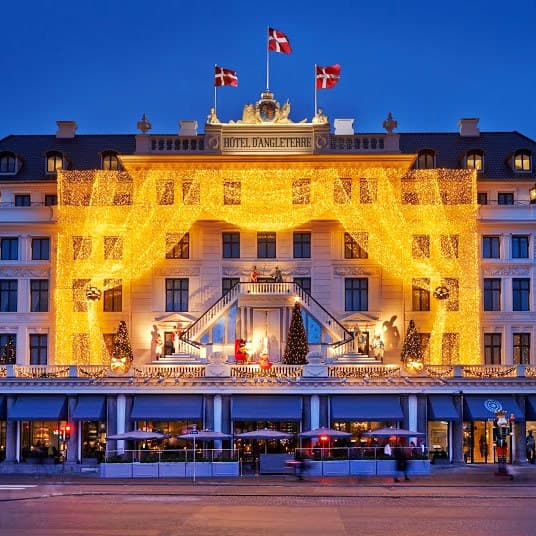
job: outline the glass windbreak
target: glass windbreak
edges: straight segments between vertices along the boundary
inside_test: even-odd
[[[62,434],[65,429],[66,421],[23,421],[21,427],[21,461],[31,463],[43,462],[56,463],[62,461],[62,456],[65,449],[65,442]]]
[[[106,449],[106,423],[99,421],[84,421],[82,424],[82,435],[81,439],[82,443],[82,458],[93,458],[100,462],[103,461]]]

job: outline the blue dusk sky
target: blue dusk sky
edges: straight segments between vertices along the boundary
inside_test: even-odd
[[[136,123],[145,111],[153,126],[152,133],[176,133],[180,119],[196,119],[202,132],[205,119],[214,100],[213,73],[214,64],[238,71],[239,86],[218,88],[218,117],[223,121],[240,119],[244,104],[257,101],[266,84],[267,26],[286,32],[294,49],[292,55],[270,53],[270,88],[281,103],[289,99],[292,107],[290,117],[295,121],[312,118],[314,107],[314,63],[324,66],[338,63],[343,67],[340,82],[332,89],[318,91],[318,102],[332,122],[334,118],[354,118],[355,132],[381,132],[383,119],[391,111],[402,132],[456,131],[459,117],[479,117],[481,130],[518,131],[536,139],[536,37],[536,1],[520,0],[511,3],[495,0],[403,1],[364,1],[360,0],[261,2],[244,1],[124,0],[8,0],[2,3],[2,28],[0,35],[3,64],[0,92],[0,138],[10,134],[53,134],[58,120],[76,120],[79,134],[102,133],[136,133]]]

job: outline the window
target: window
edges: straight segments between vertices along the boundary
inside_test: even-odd
[[[485,364],[490,365],[495,365],[501,363],[501,341],[502,337],[500,333],[484,333],[484,360]]]
[[[412,311],[430,311],[430,279],[426,278],[416,278],[412,280]]]
[[[75,236],[72,237],[73,249],[73,260],[84,260],[89,258],[91,254],[92,248],[92,241],[91,237]]]
[[[122,280],[118,279],[104,279],[103,305],[103,312],[122,312]]]
[[[32,260],[50,260],[50,239],[44,237],[42,238],[32,238]]]
[[[529,311],[530,287],[530,278],[512,278],[512,291],[513,311]]]
[[[496,236],[483,236],[482,249],[482,258],[500,258],[500,237]]]
[[[0,364],[16,364],[16,334],[12,333],[5,333],[0,335]]]
[[[15,207],[30,207],[31,205],[31,195],[29,194],[15,194]]]
[[[162,205],[174,205],[174,181],[170,180],[157,180],[156,184],[156,188],[157,204]]]
[[[15,174],[17,171],[17,160],[16,156],[12,153],[5,153],[0,154],[0,174]]]
[[[309,294],[311,294],[311,288],[312,290],[311,283],[311,278],[309,277],[296,277],[292,280],[296,283],[300,285],[303,289],[305,291]]]
[[[222,278],[222,296],[228,293],[234,286],[240,282],[240,278]]]
[[[519,172],[531,172],[531,155],[529,151],[520,150],[515,153],[513,161],[514,163],[513,170]]]
[[[257,258],[276,258],[276,233],[272,232],[258,232],[257,235]]]
[[[293,232],[293,258],[311,258],[311,232]]]
[[[426,363],[430,363],[430,342],[431,334],[429,333],[419,333],[420,344],[424,362]]]
[[[17,312],[17,298],[18,284],[17,280],[7,279],[0,279],[0,312]]]
[[[449,291],[449,297],[446,303],[446,311],[459,311],[459,280],[455,278],[444,278],[441,284],[446,287]]]
[[[18,260],[18,238],[13,237],[0,238],[0,250],[1,260]]]
[[[107,151],[102,154],[102,169],[110,171],[117,171],[121,169],[117,153],[111,151]]]
[[[344,259],[368,259],[368,253],[366,249],[365,249],[368,245],[368,233],[352,233],[344,232]]]
[[[487,192],[478,192],[477,195],[477,203],[480,205],[487,205],[488,203],[488,196]]]
[[[223,258],[240,258],[240,232],[223,232],[222,235]]]
[[[514,194],[509,192],[499,192],[498,195],[498,205],[513,205],[514,203]]]
[[[435,151],[427,149],[419,152],[416,163],[416,169],[430,169],[435,168]]]
[[[198,181],[188,180],[183,180],[182,183],[183,205],[200,205],[200,186]]]
[[[501,279],[497,278],[484,278],[484,311],[501,311]]]
[[[369,204],[373,203],[377,201],[377,179],[360,178],[360,204]]]
[[[116,236],[104,236],[104,259],[109,259],[118,260],[122,259],[123,255],[123,238]]]
[[[469,151],[466,156],[466,168],[475,170],[481,172],[484,166],[483,157],[483,153],[480,151],[474,150],[476,151]]]
[[[430,258],[430,239],[429,235],[413,235],[412,244],[412,258]]]
[[[189,247],[190,243],[189,236],[189,232],[182,235],[169,233],[166,237],[166,259],[189,259]]]
[[[64,162],[62,153],[58,152],[48,152],[46,158],[46,174],[54,174],[58,171],[64,169]]]
[[[45,279],[41,280],[30,280],[30,312],[48,312],[49,286],[49,281]]]
[[[513,360],[514,364],[530,364],[530,343],[531,333],[513,333]]]
[[[345,311],[364,311],[368,310],[368,278],[345,278]]]
[[[45,206],[55,206],[58,204],[57,201],[57,195],[55,194],[45,194]]]
[[[440,246],[441,254],[443,258],[458,258],[459,242],[459,235],[441,235],[440,240]]]
[[[441,346],[442,354],[442,365],[448,365],[455,364],[459,362],[459,333],[443,333],[442,338],[442,348]]]
[[[512,248],[511,254],[513,258],[529,258],[529,235],[513,235],[511,244]]]
[[[347,204],[351,201],[352,195],[352,178],[342,178],[340,179],[336,179],[334,183],[334,204]]]
[[[77,356],[77,362],[80,363],[86,363],[86,364],[90,362],[90,339],[88,333],[74,333],[72,340],[72,354]]]
[[[292,204],[310,204],[311,182],[308,178],[294,180],[292,184]]]
[[[224,205],[241,205],[241,181],[225,181],[223,187],[223,201]]]
[[[73,312],[87,312],[87,305],[86,288],[90,285],[91,281],[90,279],[73,279]]]
[[[47,365],[48,360],[47,358],[48,336],[45,334],[30,334],[29,342],[30,344],[30,365]]]
[[[166,311],[173,312],[188,311],[189,280],[186,278],[177,278],[175,279],[166,279]]]

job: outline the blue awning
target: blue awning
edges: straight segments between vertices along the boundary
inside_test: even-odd
[[[52,395],[38,395],[30,396],[18,396],[8,414],[8,420],[67,420],[66,398],[64,396]]]
[[[402,410],[399,396],[387,395],[335,395],[331,397],[331,420],[348,421],[398,421],[403,420],[404,416]]]
[[[528,421],[532,421],[536,420],[536,396],[528,396],[527,398],[526,409],[526,420]]]
[[[133,407],[131,414],[130,420],[202,420],[202,395],[141,395],[135,397]]]
[[[105,397],[97,395],[90,395],[86,396],[80,396],[76,407],[71,418],[74,420],[90,420],[101,421],[106,418],[105,403]]]
[[[233,397],[231,413],[233,421],[301,421],[302,417],[302,399],[300,396],[262,395],[244,395]]]
[[[437,421],[456,421],[460,419],[460,415],[454,404],[452,397],[447,395],[438,395],[428,397],[428,420]]]
[[[489,420],[495,419],[495,410],[505,410],[508,416],[513,413],[516,420],[525,420],[524,413],[511,395],[499,395],[491,394],[489,395],[465,395],[464,400],[464,420],[476,421]]]

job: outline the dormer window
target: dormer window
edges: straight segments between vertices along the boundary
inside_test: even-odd
[[[428,149],[423,150],[419,151],[418,156],[416,162],[416,169],[431,169],[435,168],[435,151]]]
[[[13,175],[17,173],[19,168],[19,161],[15,154],[10,152],[0,153],[0,175]]]
[[[102,169],[109,171],[119,171],[121,168],[117,153],[110,151],[102,153]]]
[[[466,155],[466,168],[475,170],[479,172],[483,171],[484,164],[482,151],[478,150],[469,151]]]
[[[54,174],[58,171],[64,169],[64,159],[62,153],[58,152],[49,152],[46,156],[46,174]]]
[[[526,150],[520,150],[514,153],[513,162],[513,170],[517,172],[530,172],[532,168],[531,163],[531,153]]]

